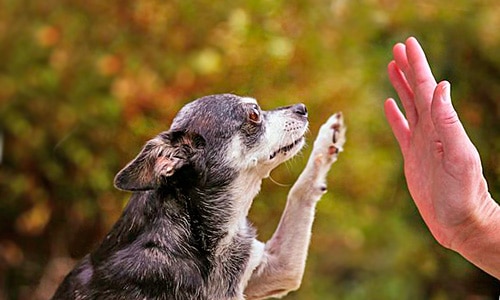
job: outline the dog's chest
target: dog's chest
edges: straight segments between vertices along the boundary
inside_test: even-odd
[[[258,243],[255,239],[254,229],[250,227],[246,227],[233,238],[231,242],[221,245],[215,252],[213,268],[207,284],[208,294],[214,296],[219,294],[219,299],[244,299],[243,294],[244,289],[252,273],[262,256]]]
[[[240,282],[239,289],[243,295],[243,293],[245,288],[253,273],[263,261],[265,252],[264,250],[265,244],[261,242],[256,239],[253,239],[249,259]],[[241,298],[236,299],[245,299],[242,295]]]

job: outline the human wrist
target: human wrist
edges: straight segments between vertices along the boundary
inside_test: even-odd
[[[460,254],[475,265],[496,278],[500,279],[500,253],[498,250],[500,247],[500,206],[489,196],[483,211],[473,223],[469,224],[468,228],[464,228],[464,234],[461,234],[462,238],[459,243],[454,243],[452,249]]]
[[[476,253],[481,254],[483,249],[492,245],[497,245],[496,242],[500,242],[500,238],[497,233],[500,232],[500,205],[493,199],[489,193],[485,193],[482,200],[479,208],[475,210],[463,224],[455,229],[455,237],[449,246],[450,249],[455,251],[466,257],[475,256]]]

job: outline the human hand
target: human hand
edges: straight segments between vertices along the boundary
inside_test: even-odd
[[[479,154],[467,135],[451,103],[450,84],[444,81],[437,84],[431,71],[423,51],[415,38],[409,38],[405,44],[399,43],[393,47],[394,60],[389,63],[388,68],[389,77],[401,100],[406,116],[401,112],[393,99],[387,99],[385,106],[386,116],[400,146],[404,159],[404,170],[409,190],[425,222],[438,242],[444,246],[458,251],[470,240],[472,235],[477,233],[478,228],[484,228],[491,218],[498,217],[498,206],[490,196],[483,174]]]

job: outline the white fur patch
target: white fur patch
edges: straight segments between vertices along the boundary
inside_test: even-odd
[[[249,97],[242,97],[241,100],[243,103],[256,104],[258,105],[257,101],[256,100],[256,99]]]
[[[265,244],[255,239],[253,242],[249,261],[248,262],[247,268],[244,273],[242,277],[240,290],[243,291],[245,288],[251,276],[254,271],[259,265],[263,263],[263,261],[265,258],[264,253],[265,255]]]

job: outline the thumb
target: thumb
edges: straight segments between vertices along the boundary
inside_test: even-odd
[[[451,100],[450,87],[450,83],[446,81],[442,81],[436,86],[432,100],[431,111],[431,115],[435,130],[443,146],[445,153],[452,156],[462,154],[465,147],[469,146],[471,143],[463,126],[459,119],[458,115],[453,106]]]

